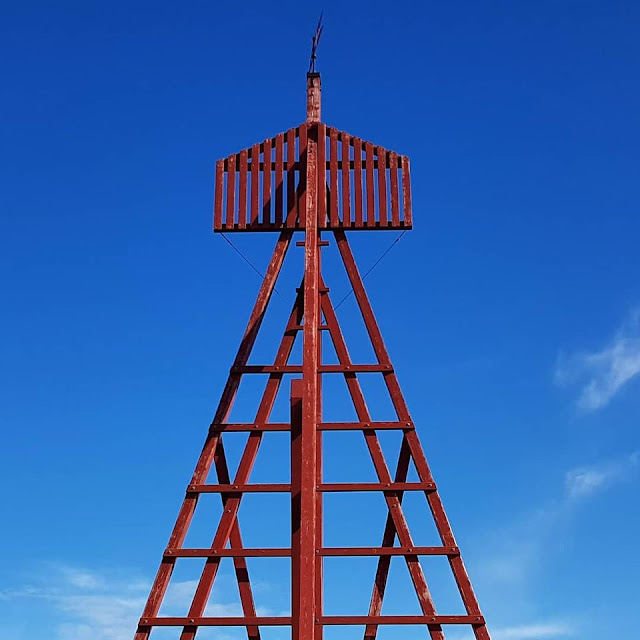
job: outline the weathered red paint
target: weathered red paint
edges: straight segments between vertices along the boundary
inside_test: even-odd
[[[432,640],[445,640],[443,625],[469,625],[477,640],[489,640],[489,634],[374,315],[346,235],[345,230],[412,228],[409,159],[321,123],[320,75],[310,73],[307,88],[307,119],[303,124],[216,162],[214,201],[214,231],[278,231],[280,235],[190,483],[137,630],[134,640],[147,640],[155,627],[177,627],[181,640],[194,640],[200,627],[239,626],[245,628],[249,640],[260,640],[261,626],[289,626],[294,640],[321,640],[326,625],[363,625],[365,640],[376,640],[379,625],[423,624]],[[379,547],[325,547],[323,541],[323,495],[335,492],[380,492],[389,512]],[[304,232],[304,275],[272,365],[247,364],[294,232]],[[352,363],[322,272],[321,249],[329,243],[321,239],[322,230],[332,231],[377,361],[369,364]],[[376,556],[377,568],[367,615],[323,615],[323,563],[325,557]],[[269,492],[291,494],[291,546],[287,548],[244,548],[237,514],[244,494]],[[361,431],[377,476],[376,482],[323,482],[322,436],[325,431]],[[246,558],[291,557],[291,616],[257,616]],[[291,482],[251,484],[250,477],[265,432],[291,432]],[[438,615],[419,558],[423,556],[447,557],[467,615]],[[158,616],[176,562],[185,558],[203,558],[205,564],[186,617]],[[421,615],[382,615],[391,557],[404,558],[421,608]],[[242,617],[210,617],[204,613],[222,558],[232,558],[241,599]],[[183,548],[200,494],[219,494],[224,508],[209,548]],[[441,546],[415,546],[403,509],[403,495],[409,491],[424,493],[441,540]],[[329,374],[343,375],[357,418],[350,422],[323,422],[322,377]],[[268,376],[253,423],[227,422],[243,375]],[[364,372],[382,375],[396,414],[396,420],[372,422],[358,376]],[[291,422],[273,424],[269,419],[285,374],[299,376],[291,381]],[[235,477],[230,477],[222,439],[225,432],[249,434]],[[377,433],[388,429],[402,432],[400,452],[393,476],[387,465]],[[322,331],[327,332],[339,364],[323,364]],[[302,364],[289,363],[296,336],[302,334]],[[407,481],[411,463],[417,471],[418,481]],[[217,482],[208,479],[210,468],[215,467]]]

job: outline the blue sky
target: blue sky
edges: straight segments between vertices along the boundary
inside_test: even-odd
[[[324,2],[325,24],[318,65],[323,75],[323,113],[325,122],[411,156],[415,226],[367,279],[367,287],[494,640],[631,638],[637,626],[640,453],[640,263],[638,83],[640,6],[635,2]],[[214,160],[303,121],[309,41],[321,7],[315,4],[117,2],[3,3],[0,36],[2,59],[2,180],[0,398],[3,563],[0,569],[0,637],[64,640],[123,640],[132,634],[259,285],[259,279],[211,229]],[[341,525],[327,525],[327,540],[379,540],[383,512],[335,502],[326,508]],[[253,500],[241,522],[249,543],[280,544],[286,537],[287,503]],[[266,359],[285,318],[300,271],[300,254],[293,248],[255,355]],[[371,567],[327,568],[328,606],[365,608],[370,586],[355,584]],[[286,612],[286,568],[254,563],[261,611]],[[361,441],[332,442],[327,477],[369,479]],[[280,479],[286,466],[286,441],[274,439],[258,458],[255,480]],[[370,266],[395,236],[384,232],[354,235],[353,249],[362,268]],[[354,355],[367,358],[352,297],[338,311]],[[232,573],[224,565],[210,610],[230,613],[236,608]],[[261,270],[266,264],[274,238],[248,235],[235,242]],[[336,302],[349,290],[332,246],[327,250],[326,277]],[[195,573],[177,574],[168,605],[177,611],[186,604]],[[388,613],[404,613],[407,579],[398,566]],[[416,501],[410,519],[419,535],[429,536],[427,509]],[[427,570],[449,613],[446,571]],[[386,405],[372,382],[367,387],[373,410],[383,413]],[[338,388],[326,410],[337,416],[344,407]],[[251,412],[254,393],[248,388],[236,410]],[[208,536],[212,517],[205,515],[194,534]],[[357,637],[342,630],[330,630],[327,640]],[[265,639],[286,637],[275,629]]]

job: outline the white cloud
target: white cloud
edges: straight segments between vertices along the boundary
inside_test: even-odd
[[[561,623],[556,622],[552,623],[532,624],[505,628],[498,628],[492,631],[492,636],[494,640],[536,640],[561,638],[574,635],[575,631],[574,627],[566,623]]]
[[[556,367],[555,380],[560,385],[579,383],[581,387],[577,403],[579,408],[586,411],[593,411],[606,406],[619,391],[640,373],[640,310],[636,309],[610,343],[600,350],[586,351],[568,356],[561,356]]]
[[[539,622],[536,623],[505,627],[490,627],[489,630],[492,640],[552,640],[569,637],[576,635],[576,628],[571,624],[564,622]],[[451,640],[474,640],[474,634],[467,630],[456,631],[453,632],[447,631],[447,638],[451,638]]]
[[[92,571],[57,565],[49,565],[43,573],[46,577],[46,586],[32,585],[0,591],[0,600],[9,601],[19,599],[39,600],[47,603],[58,621],[49,637],[59,640],[130,640],[144,606],[150,585],[148,581],[121,575],[103,575]],[[198,580],[178,580],[172,581],[163,602],[161,615],[184,615],[193,597]],[[204,615],[215,616],[228,616],[241,615],[240,604],[233,603],[209,602]],[[272,611],[260,607],[257,615],[273,615]],[[12,638],[18,639],[22,636],[13,634]],[[218,576],[224,580],[226,576]]]
[[[547,501],[521,514],[510,523],[491,531],[491,537],[496,550],[494,554],[485,555],[479,568],[484,579],[493,589],[504,593],[505,597],[516,588],[526,590],[538,573],[545,568],[539,559],[549,556],[545,550],[560,528],[576,517],[577,509],[587,500],[602,492],[609,490],[617,484],[632,480],[640,470],[640,451],[636,451],[618,458],[572,469],[565,473],[563,490]]]
[[[640,462],[640,450],[629,455],[619,459],[598,464],[588,467],[583,467],[568,471],[565,476],[565,494],[570,499],[583,499],[607,488],[612,484],[629,479],[637,468]]]

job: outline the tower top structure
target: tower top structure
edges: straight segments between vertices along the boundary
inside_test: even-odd
[[[304,230],[304,203],[308,174],[308,141],[311,137],[317,141],[317,215],[318,229],[339,230],[407,230],[412,228],[409,158],[324,123],[321,116],[321,75],[311,70],[306,77],[306,122],[219,160],[216,164],[214,212],[214,232],[227,232]]]

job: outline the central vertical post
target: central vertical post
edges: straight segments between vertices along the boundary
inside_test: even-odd
[[[316,580],[317,518],[317,428],[319,401],[318,373],[320,352],[318,327],[320,316],[319,283],[319,241],[317,204],[318,140],[318,125],[320,114],[320,74],[307,74],[307,134],[305,195],[303,205],[305,236],[305,257],[303,295],[303,368],[301,398],[300,430],[294,438],[295,429],[292,423],[292,499],[297,503],[292,511],[294,518],[292,525],[292,640],[311,640],[315,637],[316,599],[317,584]]]

